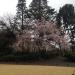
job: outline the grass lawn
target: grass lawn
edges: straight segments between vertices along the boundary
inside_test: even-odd
[[[0,64],[0,75],[72,75],[73,73],[74,71],[75,73],[75,67],[61,67],[51,66],[47,66],[33,65],[13,65],[9,64],[11,65],[7,64]]]

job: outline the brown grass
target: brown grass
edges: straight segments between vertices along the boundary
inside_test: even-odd
[[[0,64],[0,75],[72,75],[75,70],[75,67],[62,67],[50,66],[46,66],[32,65],[14,65],[4,64]]]

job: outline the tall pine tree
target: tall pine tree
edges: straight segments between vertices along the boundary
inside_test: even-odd
[[[26,0],[18,0],[17,9],[16,17],[15,18],[16,23],[18,27],[18,28],[23,30],[25,25],[25,21],[28,16],[28,11],[26,5]]]
[[[52,8],[48,6],[47,1],[48,0],[33,0],[30,5],[29,8],[29,15],[30,13],[31,18],[36,19],[40,19],[44,18],[46,20],[53,20],[55,12],[53,8],[52,10]]]

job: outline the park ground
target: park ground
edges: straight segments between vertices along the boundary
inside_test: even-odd
[[[42,62],[38,61],[38,62],[33,61],[35,62],[31,62],[27,63],[29,62],[25,63],[27,62],[15,63],[7,63],[9,62],[5,63],[6,62],[2,63],[4,62],[0,63],[0,75],[75,75],[75,62],[71,62],[65,61],[60,60],[60,58],[58,59],[54,59],[46,61],[40,61]]]
[[[0,75],[75,75],[75,67],[63,67],[57,66],[59,67],[55,66],[48,66],[34,65],[19,65],[5,64],[0,64]]]

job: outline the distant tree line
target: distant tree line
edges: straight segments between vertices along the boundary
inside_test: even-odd
[[[17,7],[17,11],[15,16],[9,15],[5,16],[2,18],[0,18],[0,55],[3,59],[7,59],[16,60],[23,59],[23,60],[28,58],[29,59],[36,59],[45,58],[45,59],[53,57],[58,55],[67,56],[65,57],[72,56],[72,54],[75,58],[75,49],[74,51],[75,45],[75,10],[73,5],[71,4],[66,4],[62,7],[59,10],[59,12],[55,11],[55,9],[49,6],[47,0],[32,0],[32,1],[29,6],[29,8],[27,8],[26,4],[26,0],[18,0],[18,3],[16,7]]]

